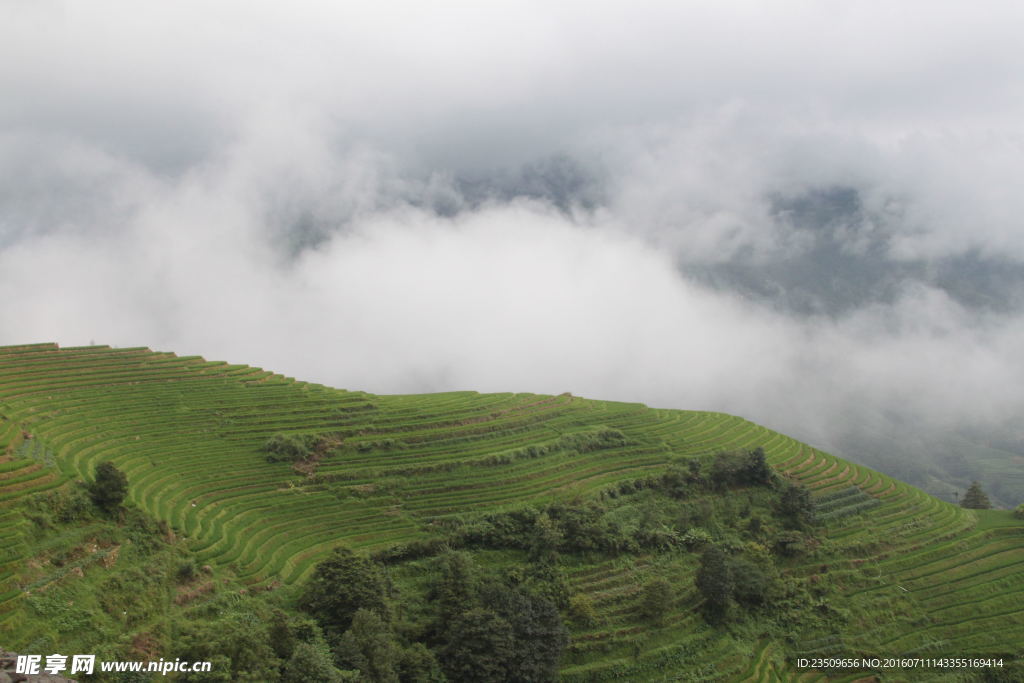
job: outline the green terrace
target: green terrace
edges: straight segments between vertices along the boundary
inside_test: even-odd
[[[17,581],[26,550],[17,505],[33,494],[66,485],[72,479],[91,480],[95,465],[108,460],[128,475],[130,501],[154,517],[171,525],[203,562],[228,569],[253,587],[300,584],[339,543],[366,553],[430,538],[446,520],[595,495],[664,471],[672,463],[717,452],[761,447],[777,473],[810,489],[829,561],[794,559],[784,571],[807,586],[828,585],[841,596],[852,627],[842,639],[795,633],[789,643],[770,638],[743,638],[705,624],[697,610],[702,600],[692,585],[698,556],[646,554],[620,559],[581,556],[570,561],[566,577],[573,590],[591,595],[598,619],[574,630],[562,671],[564,681],[653,680],[688,661],[718,680],[857,680],[868,672],[801,672],[792,667],[794,651],[840,656],[947,655],[951,652],[1018,657],[1024,649],[1024,526],[1004,511],[970,511],[945,503],[877,472],[834,457],[741,418],[719,413],[652,409],[639,404],[589,400],[569,395],[450,393],[408,396],[374,395],[301,382],[255,368],[138,349],[37,344],[0,348],[0,527],[10,542],[0,552],[0,632],[15,625],[25,590]],[[655,628],[638,617],[639,586],[652,577],[667,577],[680,588],[672,615]],[[276,434],[330,440],[317,458],[299,463],[269,461],[264,445]],[[514,553],[494,556],[497,564],[515,562]]]

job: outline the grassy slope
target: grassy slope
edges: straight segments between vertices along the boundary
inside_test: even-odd
[[[481,395],[471,392],[410,396],[375,396],[303,383],[258,369],[135,349],[31,347],[0,347],[0,527],[9,542],[0,556],[0,642],[16,639],[16,623],[25,615],[18,569],[26,548],[16,507],[28,494],[88,476],[97,462],[110,459],[128,474],[134,503],[187,535],[203,562],[228,568],[251,584],[299,582],[336,543],[370,550],[429,536],[432,521],[445,516],[586,495],[615,483],[659,471],[674,457],[762,445],[774,467],[824,496],[858,486],[849,503],[871,498],[880,503],[851,516],[832,515],[823,554],[789,571],[809,583],[825,582],[843,595],[851,627],[840,638],[794,633],[791,642],[741,637],[706,628],[692,608],[698,601],[690,586],[695,557],[687,554],[598,561],[582,559],[569,570],[572,586],[595,596],[601,620],[597,627],[574,632],[574,649],[563,671],[567,679],[592,680],[607,675],[643,680],[674,670],[701,670],[721,678],[787,678],[793,655],[879,656],[914,653],[926,656],[1019,655],[1024,648],[1024,526],[999,510],[977,513],[946,504],[876,472],[833,457],[740,418],[714,413],[649,409],[641,405],[526,394]],[[267,463],[259,447],[275,432],[335,433],[346,441],[342,453],[320,462],[317,481],[301,476],[285,463]],[[648,628],[634,617],[637,585],[649,575],[670,575],[681,588],[676,614],[660,629]],[[600,427],[622,430],[629,444],[580,454],[558,448],[559,438]],[[514,457],[528,447],[555,445],[543,457]],[[492,456],[511,455],[509,464],[494,464]]]

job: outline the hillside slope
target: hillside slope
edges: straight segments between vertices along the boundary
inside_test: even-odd
[[[40,344],[0,348],[0,526],[7,541],[0,562],[0,643],[17,647],[19,625],[32,618],[20,577],[29,547],[19,506],[33,494],[57,488],[74,478],[90,480],[95,464],[111,460],[129,476],[131,502],[189,539],[190,548],[203,563],[225,568],[253,587],[299,584],[337,544],[369,552],[426,542],[450,521],[560,501],[587,500],[663,472],[670,464],[729,450],[763,448],[773,469],[814,492],[822,525],[820,547],[787,562],[787,576],[828,598],[846,625],[839,631],[752,634],[707,626],[696,609],[700,600],[691,584],[697,557],[685,551],[636,553],[627,560],[581,555],[566,563],[566,576],[574,591],[591,595],[599,618],[594,625],[576,627],[561,671],[565,680],[658,679],[668,672],[702,671],[716,678],[769,680],[796,675],[795,657],[908,655],[930,657],[1003,656],[1009,665],[1024,653],[1024,524],[1002,511],[969,511],[947,504],[877,472],[834,457],[741,418],[717,413],[670,410],[559,395],[455,393],[385,397],[305,383],[255,368],[139,349],[69,348]],[[672,615],[655,628],[636,616],[640,584],[650,576],[670,576],[679,590]],[[304,440],[307,449],[300,460],[269,462],[265,445],[273,436]],[[910,679],[956,673],[904,671]],[[839,680],[863,676],[866,670],[832,673]],[[515,556],[497,554],[494,563],[515,562]]]

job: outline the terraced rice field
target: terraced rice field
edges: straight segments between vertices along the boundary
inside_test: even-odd
[[[792,567],[792,574],[812,582],[826,577],[847,597],[853,635],[840,642],[765,641],[741,645],[701,622],[692,581],[696,555],[666,564],[656,556],[574,567],[568,577],[574,588],[591,594],[602,619],[594,628],[574,632],[564,680],[653,679],[687,661],[720,679],[781,680],[822,675],[792,669],[792,653],[882,656],[893,654],[1019,656],[1024,649],[1024,526],[1000,512],[978,513],[951,506],[872,470],[843,461],[741,418],[717,413],[653,409],[637,404],[587,400],[568,395],[450,393],[408,396],[379,396],[304,383],[259,369],[140,349],[66,348],[41,344],[0,348],[0,525],[6,537],[17,538],[22,521],[9,510],[27,495],[60,486],[72,478],[89,478],[99,461],[112,461],[129,476],[131,501],[187,536],[205,563],[227,565],[252,584],[300,581],[336,544],[371,550],[430,536],[432,524],[447,516],[580,496],[660,470],[675,457],[762,446],[775,469],[813,490],[835,562]],[[314,477],[294,471],[290,463],[268,463],[261,446],[275,433],[331,435],[342,443],[336,452],[317,463]],[[652,574],[669,575],[683,588],[673,616],[653,632],[635,617],[639,583]],[[16,618],[20,593],[15,581],[21,545],[15,540],[0,557],[0,630]],[[602,429],[620,430],[624,444],[582,451],[566,446],[572,437]],[[857,675],[834,673],[832,678],[853,680]]]

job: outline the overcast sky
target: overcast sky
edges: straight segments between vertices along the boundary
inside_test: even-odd
[[[1024,10],[1020,2],[562,2],[190,2],[1,0],[0,16],[0,343],[140,345],[259,366],[329,385],[382,393],[450,390],[562,392],[669,407],[725,410],[825,443],[849,422],[893,413],[945,426],[1010,419],[1024,408],[1024,53],[1019,42]]]

